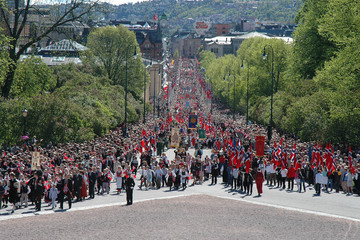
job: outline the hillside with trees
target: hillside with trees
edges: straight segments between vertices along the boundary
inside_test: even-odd
[[[192,29],[195,21],[201,19],[210,20],[214,22],[232,22],[244,19],[266,21],[266,20],[285,23],[293,23],[296,13],[300,6],[301,0],[262,0],[258,1],[238,0],[217,0],[189,1],[164,0],[160,1],[148,1],[132,4],[124,4],[119,6],[115,6],[108,4],[104,7],[107,11],[98,18],[104,17],[106,19],[124,19],[133,21],[140,20],[152,21],[154,15],[164,13],[168,16],[170,31],[175,31],[179,29],[189,30]]]

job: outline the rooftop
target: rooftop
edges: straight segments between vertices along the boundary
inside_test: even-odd
[[[40,49],[39,51],[58,51],[71,52],[76,52],[83,51],[88,49],[87,47],[80,44],[72,40],[66,39],[62,39],[64,40],[59,41]]]

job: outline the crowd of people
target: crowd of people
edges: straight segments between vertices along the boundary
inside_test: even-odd
[[[280,135],[274,130],[272,141],[265,145],[263,156],[256,156],[255,136],[265,135],[266,129],[254,123],[250,124],[242,117],[238,115],[234,119],[212,101],[211,91],[208,85],[202,80],[196,61],[180,60],[168,69],[170,85],[162,92],[161,111],[156,118],[149,116],[144,123],[134,123],[127,126],[127,137],[123,136],[123,128],[112,131],[89,142],[60,144],[54,145],[50,142],[46,144],[35,137],[19,145],[9,146],[3,145],[1,149],[0,168],[0,208],[10,208],[13,213],[17,208],[28,207],[30,203],[34,205],[36,211],[41,211],[42,204],[46,203],[53,208],[64,209],[64,200],[70,209],[73,203],[81,201],[87,198],[92,199],[97,195],[110,194],[110,184],[115,184],[117,195],[126,190],[127,196],[127,204],[132,204],[132,192],[135,186],[134,179],[138,179],[140,190],[167,188],[171,190],[184,190],[191,185],[196,185],[208,180],[213,185],[218,184],[219,177],[226,186],[242,193],[252,195],[254,182],[258,193],[261,197],[264,180],[269,187],[301,192],[309,190],[308,186],[314,186],[316,195],[320,195],[322,191],[343,192],[347,194],[360,193],[360,156],[352,153],[342,154],[329,146],[324,150],[316,144],[302,143],[298,140]],[[171,135],[171,128],[179,128],[180,138],[178,146],[173,146]],[[198,117],[197,129],[190,128],[187,121],[190,114]],[[164,151],[171,147],[175,148],[175,158],[170,160]],[[39,164],[34,164],[32,153],[39,152],[42,159]],[[204,155],[204,149],[210,149],[212,154]],[[200,135],[198,129],[203,129],[206,137]],[[294,146],[291,152],[287,150],[287,144]],[[194,155],[189,154],[188,149],[195,149]]]

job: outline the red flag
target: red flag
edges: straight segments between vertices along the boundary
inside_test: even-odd
[[[157,12],[153,17],[153,21],[157,21],[158,17],[157,16]]]
[[[351,146],[349,146],[349,151],[348,155],[349,167],[352,174],[354,174],[354,169],[352,165],[352,155]]]
[[[44,184],[45,190],[49,190],[50,188],[50,183],[49,185],[48,181],[44,181]]]

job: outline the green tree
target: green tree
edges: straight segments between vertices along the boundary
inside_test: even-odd
[[[313,78],[315,75],[317,69],[321,69],[326,61],[330,59],[334,54],[336,48],[333,43],[329,38],[320,34],[319,27],[323,17],[329,8],[328,4],[330,0],[317,1],[319,0],[304,0],[302,7],[299,11],[296,20],[299,25],[294,33],[294,61],[292,64],[292,71],[298,75],[300,79]]]
[[[18,63],[18,66],[15,75],[14,83],[9,96],[16,97],[14,96],[25,97],[29,97],[54,90],[56,85],[56,81],[53,76],[52,71],[40,58],[36,57],[32,57],[28,58],[25,58],[24,61]]]
[[[3,26],[5,34],[9,37],[10,41],[9,44],[11,46],[7,49],[9,58],[11,59],[9,67],[7,69],[6,76],[1,86],[1,93],[3,97],[8,98],[12,88],[19,59],[21,55],[25,53],[26,50],[34,45],[49,34],[54,31],[59,27],[69,22],[79,20],[93,9],[96,5],[97,1],[87,0],[82,0],[67,2],[66,6],[63,5],[63,1],[53,1],[51,7],[53,11],[50,15],[50,21],[47,21],[50,25],[41,26],[41,30],[27,38],[23,38],[24,30],[29,23],[29,16],[33,10],[37,11],[38,7],[36,6],[36,2],[28,0],[16,0],[10,1],[0,0],[0,19]],[[9,1],[13,3],[11,6],[8,5]],[[23,41],[20,46],[20,40]]]
[[[135,48],[137,54],[140,54],[138,44],[134,33],[123,26],[119,25],[118,27],[114,27],[110,26],[101,28],[96,28],[89,34],[87,47],[88,46],[90,50],[85,54],[85,58],[95,69],[100,67],[100,71],[106,75],[110,79],[114,85],[120,85],[125,87],[126,61],[128,65],[128,90],[138,99],[142,96],[142,92],[144,81],[144,71],[147,71],[142,63],[141,57],[134,57]]]

